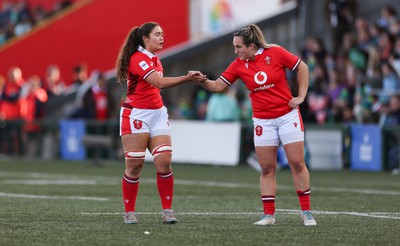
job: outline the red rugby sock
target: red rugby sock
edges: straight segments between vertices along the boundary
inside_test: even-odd
[[[166,209],[171,209],[172,207],[173,193],[174,180],[172,171],[165,173],[157,173],[157,186],[159,193],[161,201],[162,208],[165,210]]]
[[[125,212],[128,212],[135,211],[135,205],[138,191],[139,183],[139,178],[135,179],[130,178],[125,175],[127,174],[124,174],[122,181],[122,192],[124,203],[125,208]]]
[[[310,189],[308,189],[304,191],[297,190],[297,193],[299,201],[302,211],[309,210],[310,210],[311,205],[310,198]]]
[[[264,214],[268,215],[272,215],[273,217],[275,210],[275,196],[262,196],[261,201],[262,199]]]

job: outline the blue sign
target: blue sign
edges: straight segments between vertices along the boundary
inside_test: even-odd
[[[82,143],[82,139],[85,134],[86,130],[85,126],[85,122],[81,120],[65,120],[60,122],[60,128],[61,136],[60,140],[61,158],[67,160],[84,160],[86,157],[86,149]]]
[[[379,126],[371,125],[352,125],[351,130],[351,169],[355,170],[378,171],[382,171],[382,148],[381,129]]]

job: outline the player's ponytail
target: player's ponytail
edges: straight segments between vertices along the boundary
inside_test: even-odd
[[[158,24],[154,22],[149,22],[144,24],[140,27],[134,27],[129,33],[120,49],[118,57],[116,63],[116,77],[118,84],[126,80],[127,75],[131,56],[137,51],[139,46],[145,47],[143,41],[143,36],[149,37],[151,32]]]
[[[129,65],[130,59],[134,52],[136,52],[139,44],[137,43],[138,37],[138,33],[139,27],[134,27],[129,33],[120,49],[118,57],[116,63],[116,78],[118,83],[122,83],[121,82],[126,80],[127,73]]]

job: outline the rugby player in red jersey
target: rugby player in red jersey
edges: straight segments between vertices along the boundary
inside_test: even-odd
[[[157,174],[157,185],[163,211],[163,223],[172,224],[177,222],[172,209],[174,179],[171,164],[172,149],[171,144],[171,136],[167,110],[160,94],[160,89],[171,87],[190,81],[201,82],[206,78],[199,72],[191,71],[187,75],[176,77],[163,77],[163,67],[156,53],[163,48],[164,40],[164,32],[158,23],[149,22],[131,30],[120,50],[116,65],[117,78],[118,82],[127,81],[127,90],[126,99],[121,106],[120,115],[120,132],[125,158],[126,166],[122,181],[122,192],[125,209],[124,222],[129,225],[138,223],[135,212],[135,207],[139,184],[140,174],[145,160],[146,148],[150,151],[154,158],[154,164]]]
[[[254,225],[274,225],[275,199],[277,188],[275,175],[277,164],[277,152],[280,142],[283,144],[291,170],[301,209],[301,216],[306,226],[317,225],[310,211],[310,179],[308,170],[305,163],[304,154],[304,128],[298,106],[304,101],[308,90],[309,73],[307,65],[296,56],[280,46],[266,43],[262,32],[258,26],[252,24],[234,33],[233,45],[238,58],[232,62],[217,80],[207,80],[200,83],[203,87],[212,92],[222,92],[240,78],[250,92],[253,113],[254,133],[254,143],[257,156],[261,169],[260,182],[261,198],[263,206],[264,214]],[[298,96],[293,97],[287,81],[285,69],[296,71],[299,84]]]

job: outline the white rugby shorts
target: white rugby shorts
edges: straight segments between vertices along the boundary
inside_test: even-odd
[[[161,135],[171,135],[171,132],[168,119],[168,115],[167,110],[164,105],[161,109],[139,109],[135,108],[131,109],[123,107],[121,107],[120,114],[120,136],[128,134],[143,133],[150,133],[150,137]]]
[[[297,108],[284,115],[280,117],[273,119],[265,119],[253,118],[254,130],[254,146],[279,146],[280,141],[284,145],[290,143],[304,141],[304,127],[300,113],[299,109]]]

